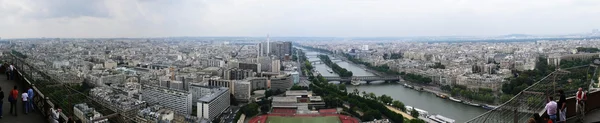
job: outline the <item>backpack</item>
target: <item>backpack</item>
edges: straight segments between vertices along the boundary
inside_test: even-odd
[[[8,97],[8,101],[10,102],[14,102],[15,100],[13,94],[12,96],[12,91],[11,91]]]

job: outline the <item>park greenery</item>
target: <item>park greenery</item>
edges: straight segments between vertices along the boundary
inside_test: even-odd
[[[600,52],[600,49],[596,48],[586,47],[577,47],[576,50],[577,48],[577,52],[581,52],[592,53],[596,53]]]
[[[383,56],[383,57],[385,60],[394,59],[399,59],[403,58],[403,55],[400,53],[385,53]]]
[[[510,81],[507,83],[503,84],[502,88],[502,92],[506,94],[515,95],[517,94],[526,88],[550,73],[554,70],[553,66],[549,66],[546,61],[547,61],[545,58],[539,57],[534,70],[518,71],[512,71],[515,76],[508,79]]]
[[[252,117],[260,113],[259,112],[258,110],[260,106],[256,103],[250,103],[246,105],[242,107],[241,107],[240,111],[244,113],[246,116],[247,117]]]
[[[15,50],[11,50],[11,53],[18,57],[23,58],[23,59],[27,58],[27,55],[24,54]]]
[[[553,65],[548,65],[546,58],[540,57],[536,65],[534,70],[518,71],[513,71],[514,77],[508,78],[509,82],[502,85],[502,92],[506,94],[515,95],[534,83],[540,80],[549,74],[557,68]],[[585,82],[590,80],[594,70],[582,69],[570,69],[568,74],[563,76],[559,79],[558,84],[562,86],[561,89],[566,90],[574,90],[580,87],[586,87]],[[576,59],[574,60],[561,60],[559,67],[562,69],[580,66],[588,65],[592,63],[592,60],[584,60]]]
[[[424,84],[428,84],[432,82],[433,80],[430,78],[425,76],[409,73],[405,73],[403,72],[399,74],[405,79],[405,80],[418,83]]]
[[[469,89],[465,86],[460,85],[456,85],[452,86],[447,85],[441,87],[442,90],[450,92],[451,96],[463,97],[464,98],[471,100],[488,103],[495,103],[496,96],[495,96],[494,92],[490,89],[484,88],[480,88],[476,90],[471,90]]]
[[[353,75],[353,73],[352,72],[347,70],[347,69],[341,67],[335,63],[333,63],[329,57],[330,56],[324,55],[319,55],[318,57],[328,66],[331,68],[332,68],[333,72],[337,73],[340,77],[352,77]]]

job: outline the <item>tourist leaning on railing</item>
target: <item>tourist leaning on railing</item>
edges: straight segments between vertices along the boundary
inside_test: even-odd
[[[56,104],[54,108],[50,108],[50,114],[51,112],[50,116],[51,120],[50,118],[51,123],[59,123],[60,115],[60,114],[62,111],[58,105],[57,106]]]

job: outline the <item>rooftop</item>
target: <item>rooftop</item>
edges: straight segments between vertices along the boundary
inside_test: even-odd
[[[305,90],[288,90],[290,91],[286,91],[285,94],[287,96],[299,96],[306,95],[310,96],[312,93],[312,92]]]
[[[273,97],[272,96],[273,100],[272,102],[277,103],[293,103],[297,102],[297,97],[293,97],[289,96],[291,97]]]
[[[225,87],[218,87],[204,86],[196,85],[192,85],[190,86],[195,86],[204,88],[208,88],[211,89],[211,94],[208,94],[204,96],[199,99],[197,99],[201,102],[210,102],[216,98],[217,97],[223,94],[228,93],[228,91],[229,89]]]

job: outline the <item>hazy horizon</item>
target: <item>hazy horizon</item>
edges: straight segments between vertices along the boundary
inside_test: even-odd
[[[527,1],[511,0],[424,0],[420,1],[398,0],[374,0],[370,1],[354,0],[299,1],[281,0],[190,0],[172,1],[150,0],[23,0],[0,0],[0,35],[3,39],[10,38],[131,38],[166,37],[264,37],[268,34],[274,37],[426,37],[449,36],[498,36],[514,34],[541,35],[561,35],[587,33],[600,27],[600,16],[600,1],[592,0],[531,0]]]

